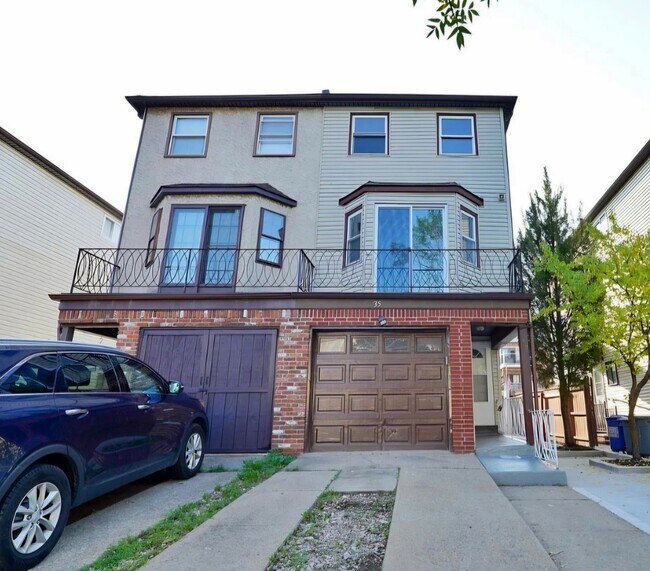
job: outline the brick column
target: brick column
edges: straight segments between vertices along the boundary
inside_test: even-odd
[[[278,338],[273,410],[272,448],[279,448],[288,453],[299,454],[304,453],[306,442],[306,433],[308,385],[310,329],[308,324],[302,323],[300,317],[294,321],[290,317],[281,323]]]
[[[449,327],[450,369],[451,408],[452,412],[451,429],[451,448],[454,453],[469,453],[475,450],[475,437],[473,407],[473,393],[471,327],[469,321],[453,321]]]

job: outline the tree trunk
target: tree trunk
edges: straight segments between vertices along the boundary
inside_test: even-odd
[[[559,376],[560,387],[559,385],[561,413],[563,422],[565,445],[567,448],[575,446],[575,442],[572,423],[571,422],[571,401],[572,395],[566,379],[562,373]]]
[[[628,418],[630,431],[631,449],[632,456],[634,460],[641,460],[639,436],[636,425],[636,421],[634,414],[635,409],[639,395],[640,390],[637,385],[636,381],[634,379],[629,395]]]

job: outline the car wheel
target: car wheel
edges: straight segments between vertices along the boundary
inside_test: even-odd
[[[171,469],[172,476],[178,479],[187,479],[193,477],[200,470],[204,457],[204,450],[205,434],[203,429],[198,424],[193,424],[189,432],[182,445],[177,462]]]
[[[35,466],[18,479],[5,498],[0,507],[0,569],[19,571],[29,569],[41,562],[51,551],[59,540],[68,518],[71,501],[71,492],[69,480],[64,472],[56,466],[42,464]]]

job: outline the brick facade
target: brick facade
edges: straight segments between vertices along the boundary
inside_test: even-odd
[[[528,310],[516,309],[387,309],[378,310],[370,309],[262,309],[232,310],[66,310],[60,311],[60,324],[65,326],[118,325],[117,347],[135,356],[137,352],[141,328],[162,327],[239,327],[254,326],[278,329],[278,340],[275,383],[272,446],[297,455],[305,451],[309,418],[308,391],[310,371],[310,345],[313,328],[336,327],[351,329],[358,327],[376,326],[379,315],[385,316],[390,327],[443,328],[448,332],[449,358],[450,408],[451,412],[450,441],[452,452],[466,453],[474,451],[473,392],[471,338],[471,324],[528,324]]]

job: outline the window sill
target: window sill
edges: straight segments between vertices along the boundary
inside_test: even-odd
[[[164,158],[179,158],[183,159],[190,158],[206,158],[207,156],[207,152],[206,154],[200,155],[174,155],[166,154],[165,153]]]

